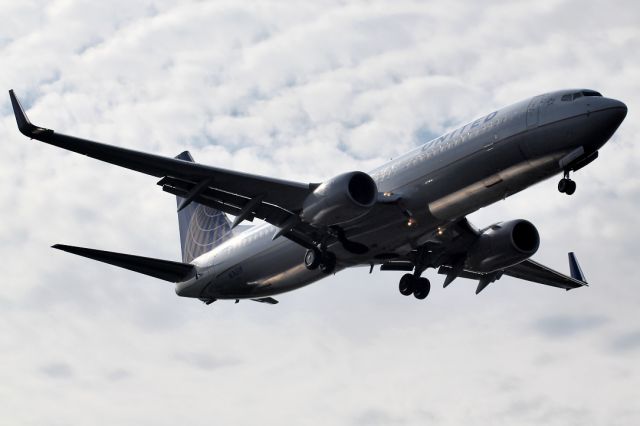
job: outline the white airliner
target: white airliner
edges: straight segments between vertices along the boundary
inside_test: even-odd
[[[470,224],[464,216],[562,172],[557,190],[571,196],[577,187],[568,175],[597,159],[599,149],[608,141],[626,116],[627,107],[620,101],[604,97],[594,90],[576,89],[543,94],[497,110],[430,141],[368,173],[352,170],[321,183],[300,183],[237,172],[195,163],[188,151],[172,158],[135,151],[65,135],[31,124],[13,91],[9,92],[19,130],[27,137],[160,178],[158,186],[177,197],[182,263],[66,245],[54,245],[55,248],[175,283],[178,296],[197,298],[208,304],[220,299],[248,299],[272,304],[278,302],[270,296],[296,289],[351,266],[380,266],[380,270],[407,271],[398,284],[400,292],[423,300],[430,292],[430,281],[420,276],[429,267],[445,275],[444,287],[458,277],[478,280],[477,293],[504,275],[569,290],[587,285],[574,253],[569,253],[570,272],[568,276],[529,259],[539,248],[539,235],[533,224],[521,219],[500,222],[479,230]],[[238,232],[237,224],[257,218],[266,222]],[[236,216],[232,223],[225,215]]]

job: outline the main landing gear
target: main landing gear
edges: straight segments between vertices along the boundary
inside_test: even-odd
[[[431,288],[430,281],[426,278],[420,276],[428,267],[433,266],[432,254],[426,246],[421,248],[417,251],[414,266],[414,272],[403,275],[399,283],[399,290],[402,295],[407,296],[413,294],[416,299],[423,300],[428,296]]]
[[[306,268],[310,270],[314,270],[318,268],[325,274],[330,274],[334,271],[336,264],[336,256],[332,252],[313,248],[315,249],[310,249],[305,253],[304,262]]]
[[[428,295],[430,291],[430,281],[426,278],[422,277],[418,277],[412,274],[404,274],[399,283],[399,290],[402,295],[408,296],[413,294],[415,298],[421,300],[425,299]]]
[[[334,272],[336,265],[336,258],[335,254],[327,250],[327,242],[326,240],[329,235],[335,237],[345,250],[354,254],[364,254],[370,249],[364,244],[349,240],[346,236],[344,230],[338,226],[332,226],[327,229],[328,231],[324,238],[316,245],[312,248],[308,249],[305,254],[304,261],[305,267],[310,270],[314,270],[318,268],[325,274],[330,274]]]
[[[558,186],[558,191],[565,194],[570,195],[574,194],[576,190],[576,183],[572,180],[569,177],[569,171],[565,171],[564,173],[564,177],[559,181]]]

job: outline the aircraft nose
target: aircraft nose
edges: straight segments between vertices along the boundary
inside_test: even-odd
[[[625,118],[627,114],[628,110],[627,106],[622,102],[618,100],[614,99],[606,99],[606,102],[603,107],[600,111],[606,114],[608,120],[611,125],[617,128],[620,124]]]
[[[627,106],[622,102],[618,100],[609,98],[601,98],[593,103],[587,119],[589,124],[585,128],[586,133],[581,143],[590,151],[596,151],[607,142],[618,128],[627,115]]]

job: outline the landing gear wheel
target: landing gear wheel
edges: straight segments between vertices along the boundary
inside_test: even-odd
[[[572,195],[576,190],[576,184],[573,180],[566,178],[562,178],[558,184],[558,190],[559,192],[564,193],[568,195]]]
[[[566,192],[568,179],[564,178],[560,180],[558,184],[558,190],[560,193],[564,193]]]
[[[425,299],[428,295],[430,291],[430,281],[426,278],[418,278],[417,283],[414,290],[414,297],[420,300],[421,300]]]
[[[569,171],[565,170],[563,179],[560,180],[558,184],[558,191],[562,193],[564,193],[568,195],[572,195],[576,190],[576,183],[572,180],[569,177]]]
[[[575,181],[571,180],[568,180],[567,185],[566,189],[565,187],[565,192],[567,195],[571,195],[575,193],[576,189],[577,186]]]
[[[314,270],[317,269],[321,262],[321,255],[318,249],[310,249],[305,253],[304,260],[305,267],[310,270]]]
[[[330,274],[334,271],[336,264],[336,259],[335,255],[331,252],[324,252],[321,257],[321,261],[319,266],[321,271],[326,274]]]
[[[399,285],[399,290],[402,295],[407,296],[413,293],[414,287],[414,282],[416,281],[413,275],[411,274],[404,274],[400,280]]]

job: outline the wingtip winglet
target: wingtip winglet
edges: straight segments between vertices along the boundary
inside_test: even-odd
[[[27,117],[21,104],[17,98],[13,89],[9,89],[9,93],[14,114],[20,132],[28,136],[30,135],[34,127]]]
[[[26,136],[33,138],[40,134],[53,133],[53,130],[41,128],[32,124],[28,118],[20,102],[12,89],[10,89],[9,93],[14,114],[17,124],[19,131]]]
[[[575,279],[582,282],[587,286],[587,282],[583,272],[579,264],[576,256],[574,252],[569,252],[568,254],[570,270],[570,276]]]

